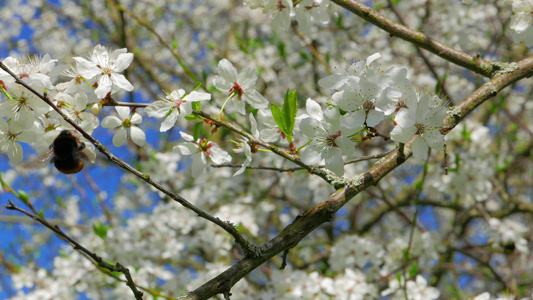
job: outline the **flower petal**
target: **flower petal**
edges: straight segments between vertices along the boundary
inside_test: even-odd
[[[105,128],[115,128],[122,125],[122,120],[115,116],[108,116],[104,118],[101,123],[101,126]]]
[[[123,53],[119,55],[118,56],[115,63],[114,64],[114,72],[121,72],[127,68],[131,63],[134,57],[133,53]]]
[[[245,94],[244,95],[247,101],[253,108],[260,109],[267,108],[269,104],[268,100],[265,98],[258,92],[254,89],[250,90],[247,90]]]
[[[144,146],[146,141],[146,137],[144,131],[141,129],[135,126],[132,126],[130,129],[130,135],[133,142],[139,146]]]
[[[237,72],[235,68],[232,64],[231,62],[224,58],[219,62],[218,67],[218,71],[221,77],[225,79],[228,82],[233,83],[237,81],[238,80],[238,76]]]
[[[126,130],[122,127],[114,134],[113,139],[113,144],[115,147],[119,147],[123,145],[126,142],[127,136]]]

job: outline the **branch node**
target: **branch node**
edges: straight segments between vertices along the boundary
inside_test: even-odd
[[[285,268],[287,265],[287,258],[289,251],[289,249],[286,250],[285,249],[282,255],[282,263],[279,269],[281,270],[285,269]]]

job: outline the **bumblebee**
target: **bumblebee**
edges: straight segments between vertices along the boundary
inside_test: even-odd
[[[50,146],[50,150],[53,154],[50,160],[59,172],[66,174],[72,174],[80,172],[83,169],[84,165],[83,159],[87,159],[86,155],[83,152],[85,145],[78,137],[75,132],[63,129]]]
[[[58,171],[64,174],[74,174],[80,172],[84,166],[84,160],[88,160],[95,161],[88,156],[83,150],[87,150],[85,143],[81,141],[77,133],[69,130],[62,130],[50,146],[48,152],[42,156],[41,160],[51,157],[50,164],[53,163]]]
[[[88,160],[94,163],[96,158],[96,154],[94,146],[92,144],[83,142],[80,138],[77,132],[69,130],[62,130],[53,140],[52,144],[49,145],[48,150],[37,157],[22,163],[18,166],[27,170],[41,168],[45,167],[48,160],[51,165],[53,163],[57,170],[64,174],[74,174],[80,172],[84,166],[84,161]],[[58,133],[52,132],[48,132],[44,135],[55,135]],[[48,138],[44,138],[45,142]]]

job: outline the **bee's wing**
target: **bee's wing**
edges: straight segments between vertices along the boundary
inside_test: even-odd
[[[26,170],[39,169],[44,167],[48,164],[46,162],[48,161],[53,154],[53,148],[50,148],[49,150],[37,156],[30,157],[29,159],[19,164],[18,167],[19,167]],[[50,161],[50,163],[53,163],[53,157]]]
[[[96,150],[93,144],[90,144],[92,143],[82,141],[81,143],[82,143],[85,145],[83,149],[80,154],[82,158],[90,161],[90,162],[94,163],[96,158]]]

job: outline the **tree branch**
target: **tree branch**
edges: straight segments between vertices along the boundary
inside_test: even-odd
[[[442,58],[486,77],[492,77],[494,73],[500,70],[498,66],[477,56],[472,56],[437,41],[431,38],[424,33],[415,31],[403,25],[394,22],[379,14],[377,11],[354,0],[331,0],[335,3],[387,32],[392,36],[398,37],[415,45],[416,46],[427,50]]]
[[[18,211],[26,215],[31,218],[40,223],[55,233],[63,239],[72,245],[74,249],[80,251],[90,257],[99,267],[104,268],[112,272],[119,272],[123,274],[126,278],[126,282],[127,286],[131,289],[136,299],[141,300],[143,299],[143,293],[138,290],[130,274],[128,269],[124,267],[119,263],[117,262],[114,266],[104,261],[101,257],[90,251],[63,232],[57,225],[53,226],[44,219],[37,215],[32,214],[29,212],[13,204],[13,203],[10,199],[7,205],[5,205],[6,209]]]

